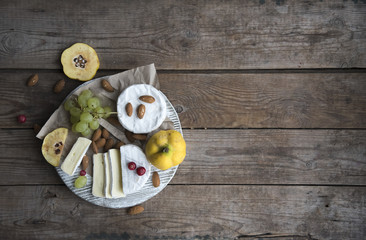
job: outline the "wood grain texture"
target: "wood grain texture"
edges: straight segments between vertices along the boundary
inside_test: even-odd
[[[171,184],[294,184],[299,185],[303,184],[326,185],[366,185],[366,131],[334,130],[184,130],[184,134],[187,144],[187,156],[185,160],[180,166]],[[53,167],[46,162],[41,153],[41,141],[36,139],[32,130],[2,130],[0,132],[0,185],[47,184],[63,184]]]
[[[161,88],[178,112],[183,128],[366,128],[366,73],[304,73],[267,74],[263,73],[251,74],[237,74],[233,73],[221,74],[193,74],[159,73]],[[31,88],[26,86],[26,80],[34,72],[28,71],[0,71],[0,96],[2,104],[0,106],[0,125],[4,128],[27,128],[32,127],[34,123],[43,124],[62,102],[65,97],[82,82],[67,79],[65,88],[59,95],[52,92],[53,85],[60,79],[66,77],[58,71],[40,71],[38,84]],[[29,120],[24,124],[19,124],[16,120],[17,114],[25,114]],[[116,72],[100,71],[97,76],[111,75]]]
[[[0,199],[0,230],[3,239],[57,239],[61,238],[74,239],[267,239],[312,239],[365,239],[366,208],[365,202],[366,188],[362,187],[305,187],[281,186],[169,186],[158,195],[143,204],[145,210],[141,215],[130,216],[126,214],[126,209],[108,209],[92,205],[84,201],[76,196],[64,186],[19,186],[15,187],[0,187],[1,192]]]
[[[60,53],[75,42],[84,42],[94,47],[100,57],[102,69],[127,69],[154,62],[159,69],[267,69],[300,68],[341,68],[366,67],[366,49],[365,45],[366,19],[366,4],[362,1],[343,1],[339,0],[309,1],[303,0],[271,1],[267,0],[245,1],[222,1],[218,0],[202,1],[129,1],[107,0],[87,4],[83,1],[51,1],[39,0],[35,1],[3,0],[0,9],[0,68],[13,68],[60,69]]]

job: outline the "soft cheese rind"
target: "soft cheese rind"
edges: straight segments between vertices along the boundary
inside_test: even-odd
[[[141,149],[134,145],[130,144],[126,145],[120,147],[121,158],[122,180],[123,187],[123,191],[125,195],[133,193],[139,191],[145,184],[149,177],[151,170],[151,165],[147,160],[145,155]],[[128,162],[135,162],[137,167],[143,167],[146,169],[146,173],[140,177],[136,172],[136,170],[132,170],[128,169]]]
[[[104,193],[106,198],[112,198],[111,191],[111,182],[112,174],[110,166],[108,153],[104,153],[103,155],[104,169],[105,173],[104,184]]]
[[[105,166],[104,168],[103,153],[93,154],[93,179],[92,194],[97,197],[105,197],[104,190],[104,177],[105,179],[104,173]]]
[[[166,118],[166,103],[164,98],[161,92],[152,86],[147,84],[137,84],[131,86],[127,88],[122,92],[118,98],[117,103],[117,107],[118,117],[120,122],[124,128],[132,132],[137,133],[148,133],[158,128]],[[139,100],[139,96],[148,95],[155,97],[155,101],[152,103],[147,103]],[[138,118],[137,113],[137,109],[140,104],[145,104],[145,113],[142,119]],[[131,103],[133,108],[133,112],[131,116],[128,116],[125,109],[127,103]]]
[[[71,176],[75,173],[75,171],[80,164],[82,160],[82,159],[89,147],[92,141],[88,139],[83,137],[79,137],[63,162],[61,166],[61,169],[66,173]]]
[[[111,172],[111,194],[113,198],[118,198],[123,197],[125,196],[123,192],[122,183],[121,162],[120,154],[120,150],[114,149],[110,149],[108,152],[110,166]]]

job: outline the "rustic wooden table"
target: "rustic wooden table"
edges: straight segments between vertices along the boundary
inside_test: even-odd
[[[0,134],[0,239],[302,239],[366,239],[366,1],[292,1],[288,0],[228,1],[121,1],[115,0],[93,1],[36,1],[2,0],[0,8]],[[167,95],[179,114],[187,144],[188,154],[173,180],[161,193],[143,204],[145,211],[140,215],[128,216],[125,209],[114,210],[95,206],[74,195],[63,183],[53,167],[44,160],[40,151],[41,141],[36,139],[32,128],[35,123],[42,125],[70,92],[82,82],[66,78],[59,61],[61,52],[75,42],[84,42],[94,47],[100,57],[101,67],[96,76],[108,75],[155,62],[163,92]],[[60,79],[66,79],[66,87],[59,95],[52,92],[53,85]],[[39,84],[31,88],[26,86],[26,80],[33,73],[39,73]],[[27,115],[27,122],[21,125],[15,118],[20,114]]]

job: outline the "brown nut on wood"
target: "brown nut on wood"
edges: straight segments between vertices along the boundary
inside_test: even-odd
[[[133,142],[136,140],[132,137],[133,133],[127,130],[125,132],[126,138],[127,138],[129,142],[133,143]]]
[[[144,117],[145,111],[146,110],[145,105],[141,104],[140,104],[137,110],[137,115],[139,119],[142,119]]]
[[[139,140],[143,141],[147,139],[147,135],[145,134],[132,134],[132,138],[136,139],[134,140]]]
[[[56,84],[55,84],[53,89],[54,93],[60,93],[63,89],[65,85],[65,80],[62,79],[58,81],[57,80]]]
[[[147,95],[142,95],[144,96],[140,96],[139,99],[144,102],[148,103],[152,103],[155,102],[155,98],[151,96]]]
[[[82,160],[82,169],[85,170],[88,168],[89,162],[89,157],[85,155],[84,156]]]
[[[113,125],[117,126],[120,125],[121,125],[117,118],[115,117],[110,117],[106,119],[108,120],[107,121]]]
[[[106,143],[106,139],[104,138],[100,138],[96,141],[96,145],[98,149],[104,147]]]
[[[114,92],[115,89],[113,88],[109,82],[105,79],[103,79],[102,82],[102,86],[106,91],[110,92]]]
[[[92,137],[92,141],[96,141],[100,138],[102,134],[102,130],[100,128],[98,129],[94,132],[94,133]]]
[[[103,129],[102,132],[102,137],[106,139],[108,139],[110,135],[108,131],[105,129]]]
[[[117,142],[119,143],[115,143],[117,144],[113,147],[116,149],[120,149],[121,146],[125,145],[125,143],[121,141]]]
[[[155,187],[159,187],[160,185],[160,178],[158,172],[154,172],[152,178],[153,186]]]
[[[95,154],[99,153],[98,152],[98,148],[96,142],[93,141],[92,144],[92,149]]]
[[[144,208],[140,205],[139,205],[129,208],[127,213],[130,215],[134,215],[142,213],[144,210]]]
[[[27,82],[27,86],[31,87],[35,85],[38,81],[39,79],[38,74],[34,74],[30,76]]]
[[[114,140],[111,138],[109,138],[106,142],[106,144],[104,146],[104,151],[106,152],[113,147],[114,143]]]
[[[133,110],[132,104],[131,103],[127,103],[125,108],[126,110],[126,112],[128,116],[132,116]]]

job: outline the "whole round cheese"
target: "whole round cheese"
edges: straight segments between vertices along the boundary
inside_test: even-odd
[[[148,133],[158,128],[166,118],[166,103],[162,95],[159,90],[150,85],[146,84],[136,84],[138,85],[133,85],[127,88],[122,92],[118,98],[117,102],[117,106],[118,118],[122,126],[129,131],[137,134],[144,133]],[[137,114],[139,105],[141,105],[142,103],[145,107],[145,113],[142,119],[139,118]],[[152,96],[156,100],[152,103],[148,103],[141,100],[139,98],[145,95]],[[126,106],[129,102],[132,106],[132,115],[128,117],[126,110]]]

